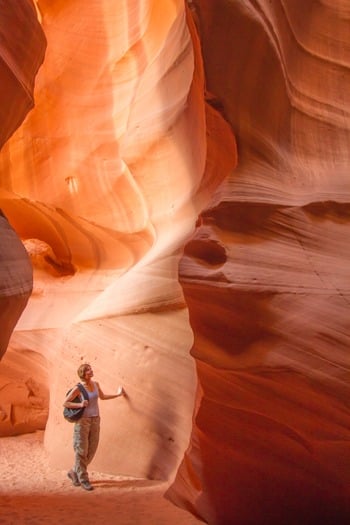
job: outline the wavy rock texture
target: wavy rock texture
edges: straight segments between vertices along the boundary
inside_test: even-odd
[[[344,243],[349,229],[349,8],[344,0],[297,2],[293,0],[195,0],[188,3],[199,27],[210,106],[203,101],[204,82],[197,37],[180,1],[155,2],[93,0],[89,2],[37,0],[36,5],[47,42],[45,61],[36,79],[34,108],[0,153],[0,206],[25,244],[34,268],[34,292],[15,332],[0,370],[0,386],[8,401],[0,414],[3,435],[43,427],[49,400],[51,404],[45,439],[53,464],[65,469],[71,458],[71,428],[62,422],[61,401],[81,360],[89,360],[106,392],[123,383],[130,397],[115,404],[102,404],[103,436],[94,467],[108,472],[171,479],[177,470],[191,430],[196,374],[188,350],[191,345],[199,381],[191,442],[168,497],[211,524],[344,524],[349,522],[349,359],[348,355],[349,251]],[[18,107],[5,126],[3,140],[10,136],[30,106],[19,88]],[[232,133],[213,107],[226,116],[238,138],[239,167],[213,192],[235,164],[236,152]],[[177,278],[180,253],[203,206],[196,233],[187,245],[180,269],[184,297]],[[44,53],[40,45],[31,60],[32,81]],[[18,407],[12,406],[13,390],[20,391]],[[34,39],[38,23],[29,23]],[[3,92],[10,99],[11,83]]]
[[[1,238],[0,261],[0,322],[1,326],[0,341],[0,359],[4,355],[14,328],[27,303],[31,293],[33,285],[33,275],[32,268],[29,257],[23,245],[18,236],[0,209],[0,234]]]
[[[349,144],[350,140],[350,76],[349,7],[344,1],[217,1],[196,0],[191,3],[200,29],[208,88],[220,99],[223,111],[238,136],[239,166],[215,194],[192,240],[188,243],[179,271],[195,337],[192,354],[196,359],[200,386],[191,445],[169,496],[212,524],[289,524],[348,523],[350,518],[349,498],[350,472],[349,355],[350,254],[347,240],[350,226]]]
[[[33,93],[35,76],[43,60],[46,44],[44,34],[38,21],[34,7],[31,1],[25,0],[16,0],[16,2],[7,2],[7,0],[0,0],[1,21],[0,34],[0,69],[1,87],[0,94],[1,98],[0,115],[1,126],[0,133],[0,148],[23,121],[27,113],[34,106]]]
[[[118,1],[104,0],[67,2],[38,0],[35,7],[47,40],[46,58],[35,80],[35,107],[0,151],[1,186],[0,205],[27,248],[34,270],[34,290],[17,327],[0,370],[2,384],[9,384],[2,433],[6,435],[35,428],[18,410],[11,427],[6,423],[16,384],[30,406],[34,396],[38,411],[33,419],[41,429],[48,404],[50,408],[44,440],[53,465],[66,469],[72,461],[71,428],[62,418],[62,400],[69,387],[77,381],[76,370],[82,361],[90,361],[105,392],[113,392],[121,382],[129,397],[102,405],[103,429],[100,446],[93,467],[102,471],[149,478],[172,479],[188,445],[196,385],[194,362],[189,353],[193,338],[178,276],[178,262],[185,241],[192,232],[199,212],[236,160],[235,144],[228,125],[217,112],[203,101],[204,82],[198,40],[181,1]],[[36,380],[35,396],[27,389]],[[207,121],[215,136],[206,133]],[[19,362],[26,364],[25,375],[21,369]],[[30,26],[35,33],[37,21]]]
[[[23,120],[33,104],[34,79],[39,67],[43,60],[45,48],[45,38],[37,19],[35,10],[32,4],[22,0],[15,3],[10,3],[0,0],[1,21],[0,34],[0,76],[1,80],[0,97],[0,148]],[[1,328],[0,339],[0,360],[5,352],[12,332],[29,298],[33,284],[32,270],[29,258],[19,238],[0,208],[0,324]],[[2,173],[0,173],[0,192],[2,184]],[[1,402],[4,403],[4,395]]]

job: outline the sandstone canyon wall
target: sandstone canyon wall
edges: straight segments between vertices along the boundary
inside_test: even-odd
[[[178,275],[178,262],[185,241],[192,232],[198,215],[212,192],[236,161],[234,140],[223,118],[203,101],[203,75],[199,45],[182,1],[128,1],[121,6],[119,1],[35,1],[38,20],[33,20],[33,4],[21,1],[25,13],[6,3],[2,6],[9,16],[5,36],[24,24],[30,30],[16,35],[19,47],[37,50],[32,70],[45,58],[35,79],[34,108],[2,148],[0,156],[1,187],[0,206],[27,249],[34,271],[34,289],[1,364],[2,419],[0,429],[3,436],[44,427],[49,410],[44,442],[53,465],[67,469],[72,461],[71,428],[62,418],[62,400],[69,387],[77,380],[76,369],[84,361],[90,361],[105,393],[113,393],[121,382],[128,395],[119,402],[101,403],[103,426],[100,446],[92,468],[139,477],[172,479],[189,443],[196,383],[194,361],[189,352],[193,337]],[[207,138],[206,119],[218,130],[218,138]],[[205,169],[208,149],[213,163]],[[9,83],[4,91],[10,100],[12,87]],[[11,120],[6,137],[18,123]]]
[[[87,359],[107,392],[123,382],[129,397],[101,407],[103,419],[102,440],[93,468],[136,476],[171,479],[178,473],[167,497],[212,525],[348,523],[350,448],[348,325],[349,287],[349,251],[345,241],[349,228],[349,8],[343,0],[191,0],[187,19],[182,0],[120,2],[116,0],[35,1],[40,25],[25,11],[30,30],[21,47],[36,50],[31,60],[31,89],[46,46],[39,26],[47,39],[45,59],[35,81],[35,107],[13,135],[30,107],[20,89],[14,119],[9,117],[0,154],[0,206],[28,250],[34,270],[34,291],[13,335],[0,369],[1,388],[7,399],[0,420],[2,435],[44,427],[49,409],[45,440],[52,462],[61,469],[71,464],[71,428],[61,420],[62,396],[75,377],[76,366]],[[236,149],[231,130],[219,113],[230,123],[238,142],[239,165],[235,171]],[[199,43],[191,16],[198,26],[205,67],[205,86]],[[33,13],[30,2],[20,1],[20,7]],[[12,401],[20,390],[21,403],[15,408]],[[179,468],[192,429],[191,443]],[[10,83],[5,100],[13,100]],[[198,214],[197,228],[190,240]]]
[[[215,193],[192,240],[188,243],[181,263],[180,274],[194,335],[192,354],[196,359],[200,387],[191,445],[169,496],[213,524],[344,524],[349,522],[350,455],[349,360],[350,251],[348,241],[350,222],[350,185],[349,172],[350,150],[350,13],[348,2],[279,0],[263,1],[196,0],[191,3],[201,35],[208,91],[214,93],[236,134],[238,145],[238,167]]]
[[[33,95],[35,77],[43,61],[46,44],[45,36],[38,21],[33,4],[20,0],[14,4],[1,0],[0,5],[1,18],[0,35],[0,148],[22,122],[28,112],[34,106]],[[15,207],[15,196],[7,192],[2,170],[0,170],[0,360],[4,354],[14,328],[29,299],[33,285],[33,272],[29,257],[18,235],[1,210],[10,196]],[[17,433],[44,427],[47,419],[47,403],[41,395],[37,395],[41,389],[33,378],[28,377],[24,380],[18,380],[26,366],[25,360],[20,359],[8,366],[4,365],[0,372],[0,435],[12,433],[15,425]]]

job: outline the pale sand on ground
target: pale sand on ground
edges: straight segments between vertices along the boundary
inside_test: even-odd
[[[65,471],[58,471],[50,468],[43,444],[43,431],[19,436],[0,438],[0,525],[19,525],[24,524],[39,525],[60,523],[64,525],[98,524],[107,525],[195,525],[203,523],[184,510],[177,507],[165,499],[163,495],[167,487],[166,482],[136,479],[90,471],[90,478],[94,488],[93,492],[88,492],[79,487],[73,487]]]

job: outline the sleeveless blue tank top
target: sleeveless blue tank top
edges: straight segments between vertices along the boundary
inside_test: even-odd
[[[98,397],[98,390],[95,382],[93,382],[94,389],[91,393],[90,391],[86,389],[89,398],[89,402],[88,406],[84,409],[83,417],[94,417],[99,416]]]

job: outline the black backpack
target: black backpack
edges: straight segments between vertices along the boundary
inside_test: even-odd
[[[70,408],[64,407],[63,414],[64,417],[67,421],[71,422],[75,422],[81,418],[84,412],[85,408],[86,407]],[[78,383],[77,385],[81,393],[85,400],[89,400],[88,394],[84,387],[81,383]],[[80,403],[81,401],[80,395],[79,395],[74,398],[71,402],[76,403]],[[74,389],[70,389],[66,394],[68,397],[69,393]]]

